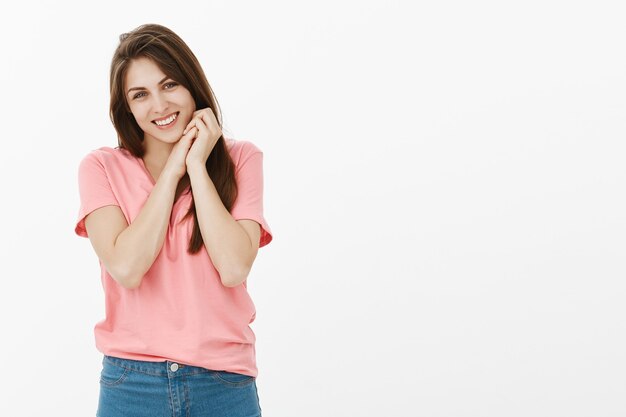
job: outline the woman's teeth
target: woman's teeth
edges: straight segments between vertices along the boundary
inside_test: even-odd
[[[160,126],[164,126],[168,125],[173,122],[176,118],[177,117],[177,113],[174,114],[166,119],[161,121],[155,121],[156,124]]]

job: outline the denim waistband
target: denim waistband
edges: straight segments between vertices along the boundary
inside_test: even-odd
[[[204,373],[215,372],[217,371],[172,361],[159,361],[155,362],[149,361],[144,361],[128,359],[104,355],[103,358],[103,364],[106,362],[110,364],[146,374],[157,376],[169,376],[190,375]]]

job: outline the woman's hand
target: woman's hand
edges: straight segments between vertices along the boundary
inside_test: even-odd
[[[195,111],[191,121],[187,125],[183,133],[184,137],[195,130],[197,134],[188,152],[185,160],[187,168],[197,165],[205,165],[208,158],[218,140],[222,136],[222,132],[213,112],[210,108],[205,108],[200,110]]]
[[[173,147],[167,161],[163,169],[163,172],[179,180],[186,174],[186,159],[189,150],[193,142],[194,137],[197,131],[196,127],[189,129]]]

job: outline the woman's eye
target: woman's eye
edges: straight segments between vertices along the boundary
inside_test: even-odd
[[[142,92],[135,94],[133,97],[133,99],[136,99],[141,97],[143,97],[141,96],[146,94],[143,92]]]
[[[168,82],[170,83],[166,83],[165,86],[167,88],[172,88],[176,86],[178,84],[174,82]]]

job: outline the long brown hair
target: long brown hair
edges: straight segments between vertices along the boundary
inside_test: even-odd
[[[158,24],[146,24],[119,36],[120,42],[113,55],[110,71],[110,117],[118,135],[119,147],[127,150],[137,158],[143,157],[145,150],[143,144],[144,133],[133,117],[124,92],[124,83],[126,74],[132,60],[142,57],[150,59],[168,76],[189,90],[195,102],[196,109],[211,108],[221,128],[222,124],[221,110],[197,58],[183,40],[171,30]],[[206,162],[206,169],[226,209],[230,212],[237,195],[237,185],[235,177],[235,166],[228,151],[223,134],[218,140]],[[203,241],[193,200],[185,217],[192,215],[194,219],[194,227],[189,243],[188,253],[197,253],[203,245]],[[185,175],[180,182],[189,182]]]

